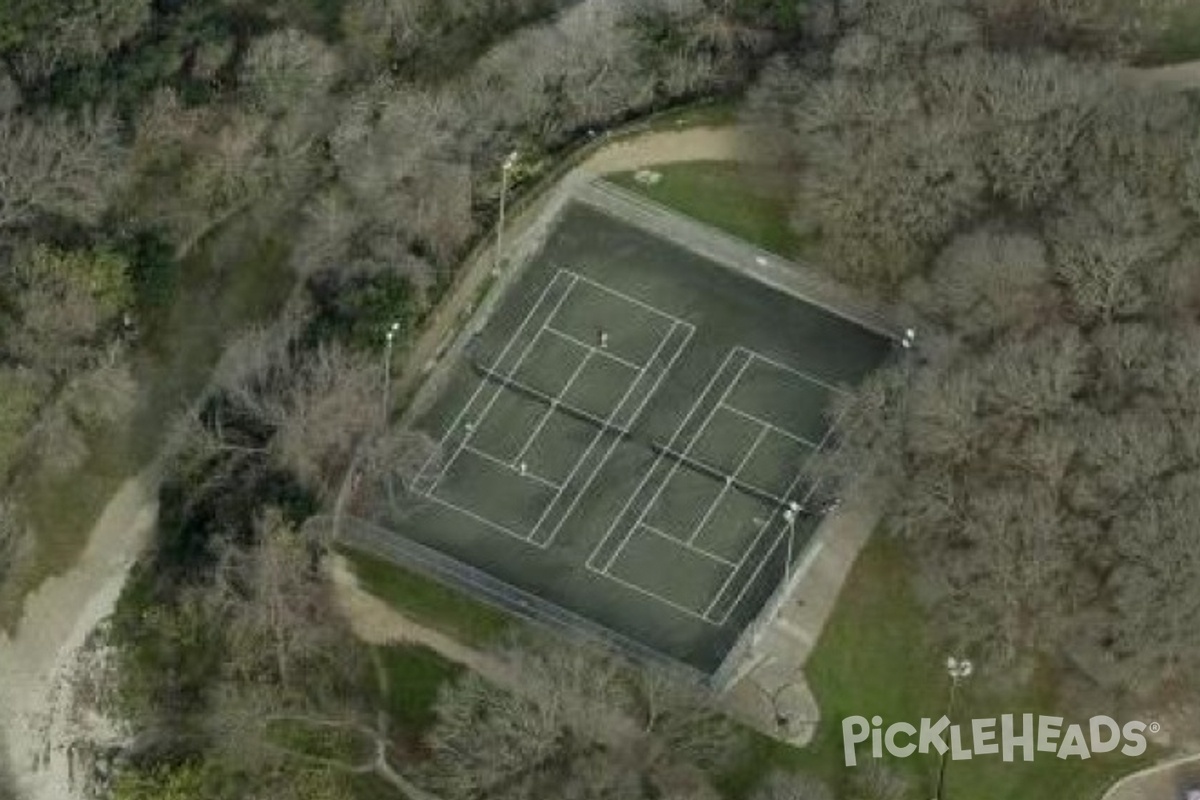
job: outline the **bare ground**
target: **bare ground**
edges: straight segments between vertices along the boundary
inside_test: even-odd
[[[72,783],[71,744],[79,738],[107,740],[120,735],[109,722],[96,717],[81,718],[74,714],[71,681],[73,668],[92,631],[113,609],[130,568],[147,539],[157,515],[157,472],[154,467],[126,481],[107,505],[88,537],[88,545],[77,563],[67,573],[48,579],[27,598],[20,623],[12,635],[0,634],[0,725],[10,768],[20,794],[30,800],[64,800],[80,795]]]

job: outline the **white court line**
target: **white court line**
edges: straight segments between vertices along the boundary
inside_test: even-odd
[[[785,504],[785,499],[761,487],[740,479],[734,479],[732,483],[734,488],[761,500],[765,498],[777,505]],[[729,479],[730,474],[722,472],[720,468],[694,455],[686,457],[686,461],[679,451],[671,450],[659,445],[662,450],[666,451],[668,456],[688,467],[687,461],[704,468],[697,471],[715,473]],[[711,480],[721,480],[723,479],[710,475]]]
[[[730,560],[684,541],[663,531],[655,526],[643,523],[640,527],[689,551],[708,559],[722,564],[728,567],[735,567],[737,563]]]
[[[599,431],[595,434],[581,456],[576,460],[563,483],[563,488],[543,510],[530,535],[532,539],[554,506],[558,503],[562,493],[572,480],[579,469],[590,455],[595,446],[612,424],[634,390],[642,381],[650,364],[658,355],[674,333],[677,326],[673,325],[666,335],[660,340],[647,365],[639,369],[637,374],[627,387],[617,404],[610,412]],[[565,520],[573,511],[581,495],[577,495],[545,542],[539,546],[546,548],[552,543],[559,529]],[[583,493],[590,487],[590,478],[583,488]],[[636,415],[643,406],[639,406],[631,422],[636,421]],[[615,448],[615,443],[611,446]]]
[[[606,579],[617,583],[631,590],[652,598],[672,607],[681,612],[698,620],[714,626],[717,625],[697,611],[622,578],[607,572],[601,572],[586,564],[588,570]]]
[[[571,272],[576,278],[601,290],[642,308],[674,324],[686,324],[683,320],[645,302],[577,273]]]
[[[695,331],[695,327],[687,323],[680,323],[687,329],[684,338],[631,415],[630,426],[637,421],[652,397],[656,394],[662,382],[672,369],[680,355],[685,352]],[[594,468],[581,489],[561,517],[543,547],[548,547],[567,520],[582,497],[586,495],[591,485],[615,452],[621,439],[613,439],[601,460]],[[652,363],[661,349],[674,334],[675,326],[662,340],[648,363]],[[606,541],[612,526],[586,560],[589,565],[596,551]],[[588,450],[597,443],[602,436],[603,430],[593,441]],[[575,468],[583,463],[582,458]],[[620,405],[624,405],[624,397]]]
[[[537,332],[519,355],[517,360],[506,374],[504,378],[512,378],[539,340],[545,328],[557,313],[576,285],[573,281],[556,303],[548,316],[539,327]],[[469,444],[474,435],[473,431],[466,433],[457,449],[447,462],[439,477],[435,480],[429,491],[433,492],[444,476],[450,469],[464,447]],[[495,388],[495,390],[482,411],[475,420],[475,431],[481,427],[490,411],[503,391],[503,383]]]
[[[463,450],[504,468],[507,471],[517,473],[521,478],[543,484],[552,489],[556,490],[560,488],[558,484],[548,479],[527,470],[524,474],[518,468],[503,460],[487,452],[469,445],[466,445]]]
[[[756,351],[748,350],[753,357],[783,371],[788,372],[806,381],[816,384],[845,396],[852,394],[849,390],[829,383],[809,373],[787,365]]]
[[[578,346],[586,349],[593,354],[598,354],[610,360],[634,370],[640,370],[644,369],[646,365],[639,365],[629,360],[617,355],[606,349],[600,348],[586,343],[574,336],[551,326],[547,326],[546,331]]]
[[[726,385],[721,395],[697,430],[692,435],[682,453],[684,459],[688,458],[694,445],[701,439],[718,410],[723,406],[725,398],[740,380],[742,375],[753,359],[749,356],[735,374],[731,382]],[[662,493],[678,473],[683,460],[675,460],[665,479],[659,484],[649,503],[642,507],[641,511],[634,525],[634,529],[644,524],[647,515],[651,513],[661,497]],[[631,537],[627,537],[609,560],[606,567],[611,565],[620,552],[628,543]]]
[[[757,423],[771,429],[783,436],[810,448],[815,448],[819,445],[801,436],[800,436],[748,412],[743,411],[735,406],[729,404],[725,404],[724,409],[753,422]]]
[[[500,532],[527,543],[526,537],[507,527],[491,520],[481,515],[438,496],[434,494],[430,493],[425,496],[431,500],[476,520],[477,521]]]
[[[724,594],[729,584],[739,571],[760,540],[763,534],[771,525],[779,513],[782,506],[778,506],[760,528],[751,544],[744,552],[737,566],[714,596],[704,613],[707,617]],[[736,608],[777,546],[782,537],[777,537],[775,542],[765,554],[752,574],[751,579],[743,584],[741,589],[719,624],[723,625]],[[826,432],[814,453],[810,455],[784,493],[785,499],[803,478],[807,467],[825,444],[847,412],[844,410]],[[801,501],[801,505],[809,499],[820,483],[819,479],[812,486]],[[788,528],[784,525],[783,534],[787,534]]]
[[[666,456],[661,452],[650,465],[620,511],[590,555],[586,562],[589,567],[596,555],[605,545],[635,500],[639,496],[652,475]],[[735,348],[730,351],[704,388],[668,441],[668,446],[672,445],[682,432],[710,392],[718,379],[724,373],[729,362],[740,348]],[[626,530],[625,541],[632,535],[633,525]]]
[[[509,388],[532,395],[544,403],[553,404],[557,401],[553,396],[523,383],[518,379],[509,377],[490,371],[485,368],[480,368],[488,379],[501,384],[501,389]],[[558,400],[557,405],[560,409],[564,409],[569,413],[587,420],[597,426],[605,426],[605,419],[564,401]]]
[[[514,465],[519,464],[542,431],[549,420],[557,410],[559,403],[565,396],[580,374],[584,370],[591,359],[592,353],[588,351],[577,365],[566,383],[551,401],[549,406],[543,413],[541,418],[517,454],[510,463]]]
[[[722,485],[720,490],[706,511],[704,515],[688,537],[687,542],[691,546],[702,531],[740,473],[759,446],[771,428],[767,426],[762,426],[753,442],[745,452],[733,471]]]
[[[457,428],[487,384],[486,380],[481,379],[479,384],[463,406],[439,441],[439,446],[433,450],[422,466],[413,482],[414,487],[418,485],[432,460],[443,450],[449,438]],[[500,364],[543,303],[564,270],[559,269],[550,279],[531,308],[505,344],[494,363]],[[435,487],[430,487],[424,494],[429,495]],[[446,472],[444,467],[441,472]]]

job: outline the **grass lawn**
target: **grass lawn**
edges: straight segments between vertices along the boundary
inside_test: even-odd
[[[1200,59],[1200,6],[1185,3],[1171,13],[1169,22],[1160,36],[1148,48],[1146,59],[1152,65],[1165,65]]]
[[[391,645],[373,649],[386,686],[385,706],[391,718],[410,733],[418,734],[430,727],[435,720],[433,707],[442,684],[459,676],[464,668],[444,658],[432,650],[421,646]]]
[[[479,647],[495,644],[514,624],[514,620],[501,612],[450,589],[437,582],[373,557],[347,550],[343,553],[352,566],[360,584],[363,588],[415,619],[445,632],[465,643]]]
[[[800,751],[758,737],[744,761],[725,777],[723,786],[734,799],[748,796],[758,778],[773,767],[817,773],[836,790],[848,786],[854,768],[845,768],[840,724],[843,717],[882,715],[885,726],[897,720],[918,725],[922,717],[936,719],[946,712],[948,689],[943,650],[932,643],[906,578],[910,570],[900,546],[877,536],[863,553],[842,591],[840,601],[808,665],[807,674],[821,708],[822,722],[812,746]],[[1091,800],[1120,775],[1144,766],[1149,758],[1132,759],[1121,755],[1095,756],[1086,762],[1060,760],[1050,753],[1038,753],[1033,762],[1004,763],[999,756],[980,756],[968,761],[948,762],[944,797],[977,800]],[[1032,688],[999,696],[982,692],[982,685],[962,684],[951,720],[961,724],[975,718],[999,717],[1002,713],[1059,714],[1069,723],[1087,723],[1068,708],[1058,708],[1051,675],[1034,678]],[[890,763],[912,780],[912,798],[932,797],[938,763],[935,755],[916,755]],[[975,680],[986,679],[986,665],[978,665]],[[869,749],[860,749],[859,766],[869,758]]]
[[[663,178],[655,185],[644,185],[634,180],[634,172],[619,172],[605,177],[613,183],[738,237],[786,257],[795,258],[802,254],[807,242],[790,227],[788,204],[784,189],[770,186],[771,182],[751,173],[749,167],[732,162],[697,161],[663,165],[654,168]]]

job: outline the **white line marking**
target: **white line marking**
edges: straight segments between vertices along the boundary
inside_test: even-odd
[[[814,449],[819,445],[803,437],[793,433],[779,426],[765,420],[755,415],[744,411],[730,404],[725,404],[724,409],[744,418],[748,420],[769,428],[774,431],[798,443]]]
[[[572,273],[580,280],[601,290],[642,308],[674,324],[684,324],[683,320],[657,308],[645,302],[582,275]]]
[[[551,400],[550,404],[518,453],[510,462],[514,464],[519,463],[525,456],[528,450],[535,442],[549,420],[557,410],[559,404],[591,359],[592,352],[588,351],[576,366],[565,385],[561,388],[556,397]]]
[[[503,385],[499,385],[495,390],[476,420],[474,430],[466,433],[456,450],[446,463],[441,475],[434,482],[429,491],[435,490],[438,484],[462,451],[474,436],[474,431],[479,430],[503,390]],[[548,316],[539,327],[537,332],[519,355],[517,360],[506,374],[507,379],[513,377],[525,359],[533,350],[540,339],[545,327],[550,323],[574,288],[577,283],[573,280],[551,310]],[[496,363],[501,364],[499,358]]]
[[[684,338],[671,357],[631,415],[630,427],[638,420],[652,397],[656,394],[662,382],[670,372],[679,357],[686,350],[695,331],[694,327],[687,323],[680,323],[687,329]],[[615,452],[620,441],[618,437],[612,441],[601,460],[593,469],[588,478],[552,531],[544,546],[548,547],[573,512],[580,499],[587,494],[591,485]],[[675,332],[673,327],[663,339],[647,364],[653,363],[660,350]],[[589,564],[597,551],[607,539],[612,526],[589,555],[587,562]],[[593,445],[599,441],[603,431],[593,441]],[[582,459],[576,466],[582,465]]]
[[[642,587],[616,575],[606,572],[601,572],[588,565],[587,569],[605,579],[618,583],[626,588],[652,598],[696,619],[705,623],[716,626],[714,622],[706,618],[699,612]]]
[[[596,555],[605,545],[635,500],[639,496],[652,475],[666,456],[660,453],[649,466],[639,482],[587,560],[589,567]],[[735,348],[730,351],[704,388],[668,441],[668,446],[673,444],[685,428],[710,392],[713,386],[726,369],[729,362],[740,348]],[[625,541],[632,535],[633,527],[632,525],[625,531]],[[607,563],[611,563],[611,557]]]
[[[413,481],[414,488],[418,485],[429,465],[439,452],[443,451],[446,443],[473,405],[477,396],[486,388],[487,382],[481,379],[479,384],[463,406],[439,441],[439,447],[434,449],[421,468]],[[497,358],[495,363],[500,364],[545,300],[552,288],[564,271],[560,269],[550,279],[531,308],[505,344]],[[423,494],[428,494],[434,491],[432,487]],[[445,473],[445,466],[440,472]]]
[[[654,526],[643,523],[640,527],[661,538],[668,540],[674,544],[705,558],[722,564],[729,567],[735,567],[736,563],[728,559],[684,541]]]
[[[517,473],[521,478],[540,483],[556,490],[560,488],[559,484],[536,474],[528,470],[522,473],[519,468],[487,452],[470,445],[466,445],[463,450],[484,459],[501,467],[508,471]]]
[[[640,370],[644,369],[646,365],[639,365],[629,360],[615,354],[608,350],[598,348],[583,341],[572,335],[550,326],[547,326],[546,331],[588,351],[592,354],[598,354],[607,359],[620,364],[634,370]]]
[[[688,545],[693,544],[725,497],[728,491],[740,473],[759,446],[771,428],[767,426],[763,426],[748,449],[744,452],[743,456],[729,477],[722,485],[720,490],[699,522],[694,528],[687,540]]]
[[[783,505],[779,505],[760,528],[750,545],[744,552],[737,566],[714,596],[704,612],[706,616],[711,613],[716,604],[724,594],[729,584],[758,544],[763,534],[772,524]],[[740,603],[742,598],[782,539],[778,536],[775,543],[767,551],[752,574],[751,580],[744,583],[733,603],[719,622],[722,626]],[[784,493],[785,499],[803,478],[807,467],[825,444],[847,411],[843,411],[826,432],[816,451],[805,461]],[[802,499],[802,503],[808,500],[821,482],[817,480]],[[787,535],[788,527],[784,525],[783,534]]]
[[[784,504],[785,500],[771,492],[756,485],[740,479],[733,479],[731,475],[722,471],[719,467],[693,455],[685,458],[681,452],[669,449],[661,445],[656,446],[669,457],[686,466],[691,466],[687,462],[694,464],[691,468],[707,474],[713,480],[730,479],[734,487],[747,494],[764,501],[768,500],[775,504]]]
[[[748,350],[753,357],[773,367],[790,373],[802,379],[843,395],[847,396],[852,393],[848,390],[825,381],[805,371],[787,365],[756,351]]]
[[[590,455],[595,446],[608,430],[633,391],[641,383],[648,367],[642,367],[628,386],[616,405],[605,420],[601,428],[593,437],[580,457],[576,460],[563,483],[563,487],[543,510],[530,534],[531,540],[541,526],[552,509],[559,501],[562,493],[574,477],[578,470]],[[553,541],[562,525],[573,510],[582,495],[581,491],[574,499],[545,542],[539,545],[547,549]],[[648,364],[652,362],[674,333],[677,326],[673,326],[659,342]],[[610,445],[610,451],[614,448],[619,438]],[[590,479],[582,491],[586,490],[590,483]],[[635,415],[630,424],[637,420]]]
[[[721,395],[700,426],[690,438],[682,454],[684,459],[688,458],[693,447],[703,436],[716,413],[722,406],[730,391],[736,386],[745,370],[752,361],[752,357],[747,357],[732,379],[730,383],[726,385]],[[644,523],[645,519],[653,510],[665,489],[676,476],[680,467],[682,460],[675,460],[665,479],[658,485],[648,504],[643,507],[634,525],[635,529]],[[623,543],[609,560],[607,566],[611,565],[620,551],[630,541],[628,536]]]
[[[497,523],[481,515],[438,496],[431,493],[424,496],[432,500],[457,512],[465,515],[485,525],[525,543],[529,543],[526,537],[499,523]]]

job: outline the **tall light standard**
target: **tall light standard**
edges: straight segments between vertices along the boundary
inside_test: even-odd
[[[386,340],[384,364],[384,381],[382,397],[382,413],[381,417],[382,425],[386,430],[388,418],[390,382],[390,371],[394,341],[400,326],[399,321],[392,321],[386,333]]]
[[[496,277],[500,274],[503,248],[503,231],[505,219],[506,196],[510,171],[516,166],[519,156],[519,152],[514,150],[507,155],[502,164],[501,187],[499,205],[499,211],[496,235],[495,259],[493,273]]]
[[[946,660],[946,667],[951,683],[946,714],[948,719],[952,713],[957,688],[960,681],[970,676],[973,671],[973,663],[967,659],[960,659],[950,655]],[[938,776],[934,800],[942,800],[946,767],[946,752],[941,752]]]

